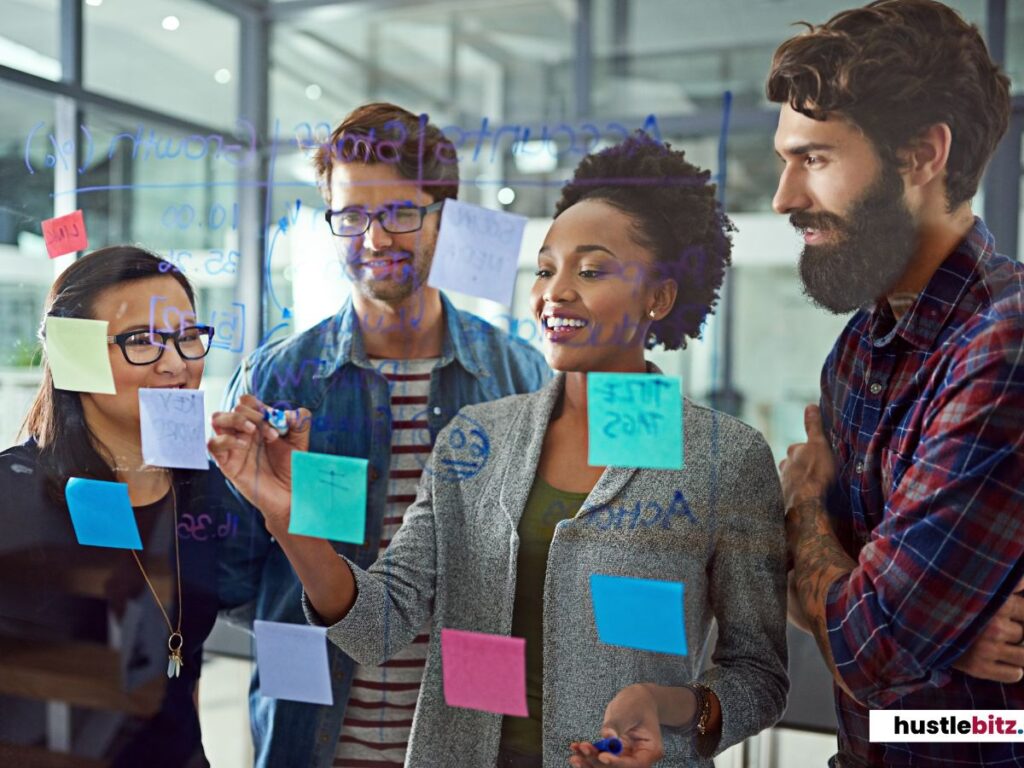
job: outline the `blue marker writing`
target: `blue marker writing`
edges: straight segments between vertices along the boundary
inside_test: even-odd
[[[273,408],[268,408],[264,413],[264,419],[269,422],[270,426],[278,432],[282,436],[286,435],[289,430],[287,419],[286,411]]]
[[[597,740],[591,743],[600,752],[607,752],[615,756],[621,755],[623,748],[622,741],[615,737],[609,737]]]

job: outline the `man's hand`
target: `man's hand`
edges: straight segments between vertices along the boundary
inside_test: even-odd
[[[824,500],[827,490],[836,477],[835,461],[830,444],[823,431],[820,411],[817,405],[807,405],[804,413],[807,442],[791,445],[787,452],[787,458],[780,462],[781,479],[786,511],[788,512],[807,500]]]
[[[981,634],[952,667],[972,677],[1008,684],[1019,683],[1024,677],[1024,647],[1020,644],[1024,637],[1024,578],[1017,585],[1015,591],[992,618]]]
[[[268,530],[272,535],[279,536],[287,531],[290,517],[291,499],[291,455],[294,450],[308,450],[310,413],[306,408],[287,412],[289,431],[283,438],[264,418],[267,407],[253,395],[243,395],[232,412],[214,412],[212,422],[216,436],[208,441],[208,449],[227,479],[238,489],[241,494],[264,514]]]

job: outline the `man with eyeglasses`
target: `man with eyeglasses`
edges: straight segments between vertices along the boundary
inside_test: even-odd
[[[313,160],[338,254],[353,285],[352,297],[337,314],[302,334],[257,350],[245,360],[227,389],[225,411],[240,402],[254,407],[309,408],[310,451],[369,459],[365,545],[332,542],[337,551],[365,568],[384,554],[411,501],[437,434],[463,406],[538,389],[551,375],[541,355],[525,343],[509,337],[476,316],[456,309],[444,294],[427,284],[445,198],[457,197],[459,179],[454,147],[435,126],[392,104],[368,104],[345,117]],[[382,667],[362,667],[328,643],[333,707],[274,699],[261,695],[259,669],[255,669],[250,694],[251,724],[258,766],[338,766],[342,768],[402,766],[426,656],[429,627],[425,627],[412,645]],[[225,599],[231,604],[252,601],[252,618],[306,625],[301,603],[301,586],[279,545],[266,532],[259,511],[251,510],[247,529],[229,543]]]

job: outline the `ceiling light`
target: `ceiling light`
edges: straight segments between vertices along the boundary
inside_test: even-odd
[[[220,68],[214,74],[214,80],[221,85],[229,83],[232,77],[231,72],[225,68]]]
[[[516,196],[514,190],[508,187],[502,187],[497,193],[497,201],[503,205],[509,205],[515,200]]]
[[[177,16],[169,15],[162,20],[161,25],[164,30],[171,31],[177,30],[180,26],[180,21]]]
[[[86,4],[93,7],[98,7],[102,5],[103,0],[86,0]]]
[[[322,94],[322,90],[320,86],[316,84],[310,84],[305,90],[305,94],[307,98],[314,101],[319,99]]]

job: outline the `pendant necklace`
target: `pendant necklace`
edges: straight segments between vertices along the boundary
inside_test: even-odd
[[[169,657],[167,672],[167,678],[176,678],[180,676],[180,671],[184,664],[182,657],[183,638],[181,633],[183,596],[181,586],[181,569],[178,537],[176,493],[175,493],[173,474],[170,483],[174,520],[173,534],[177,577],[178,608],[177,627],[172,626],[170,619],[135,550],[130,550],[160,610],[167,625],[169,633],[168,643]]]

